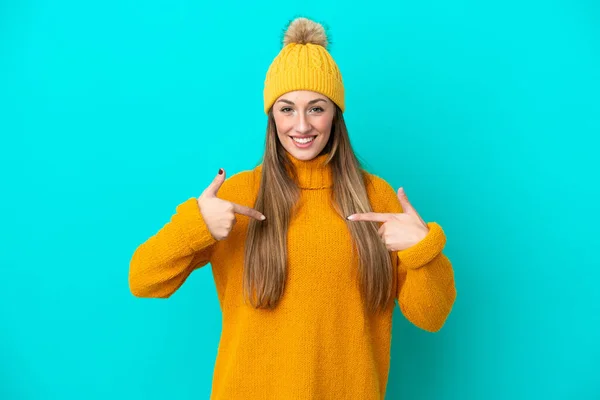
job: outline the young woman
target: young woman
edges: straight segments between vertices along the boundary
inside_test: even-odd
[[[433,332],[440,330],[451,311],[456,295],[452,264],[442,252],[446,235],[437,223],[424,223],[401,189],[397,193],[385,180],[362,170],[352,149],[343,116],[344,92],[340,71],[327,49],[327,38],[322,25],[302,17],[292,21],[285,33],[283,47],[268,69],[264,90],[264,108],[269,118],[263,162],[255,168],[227,177],[222,169],[200,196],[179,204],[169,223],[137,248],[131,259],[129,281],[134,296],[167,298],[174,293],[194,270],[210,262],[222,311],[222,331],[213,378],[211,399],[384,399],[390,361],[392,315],[396,300],[404,316],[418,327]]]

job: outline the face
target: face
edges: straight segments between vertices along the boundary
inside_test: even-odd
[[[334,103],[325,96],[311,91],[293,91],[283,95],[276,100],[273,106],[273,113],[279,140],[283,146],[291,155],[300,160],[310,160],[318,156],[326,145],[330,137],[335,108]]]

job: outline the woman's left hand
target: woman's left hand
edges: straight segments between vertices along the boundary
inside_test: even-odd
[[[427,224],[422,219],[408,200],[403,188],[398,189],[398,197],[404,213],[376,213],[374,212],[353,214],[347,217],[350,221],[368,221],[383,222],[378,232],[389,251],[398,251],[407,249],[424,239],[429,231]]]

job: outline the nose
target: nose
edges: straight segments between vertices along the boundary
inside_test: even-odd
[[[295,131],[299,133],[300,134],[306,134],[310,132],[312,128],[312,127],[307,119],[307,117],[302,113],[300,113],[296,122],[295,129]]]

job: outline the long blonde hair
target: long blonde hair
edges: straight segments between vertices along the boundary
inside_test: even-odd
[[[300,195],[300,190],[295,182],[295,170],[278,138],[272,110],[268,114],[267,134],[261,176],[261,182],[254,208],[268,217],[265,222],[250,218],[245,249],[244,276],[244,297],[256,308],[275,308],[283,293],[287,270],[287,229]],[[343,115],[340,109],[336,106],[330,138],[321,154],[329,153],[326,163],[331,164],[333,183],[332,204],[337,213],[345,220],[348,215],[372,211],[367,194],[366,185],[367,174],[361,167],[351,146]],[[359,277],[365,306],[370,312],[385,308],[392,295],[393,279],[391,262],[389,252],[377,232],[379,227],[376,222],[363,221],[356,223],[348,221],[347,225],[359,258]]]

